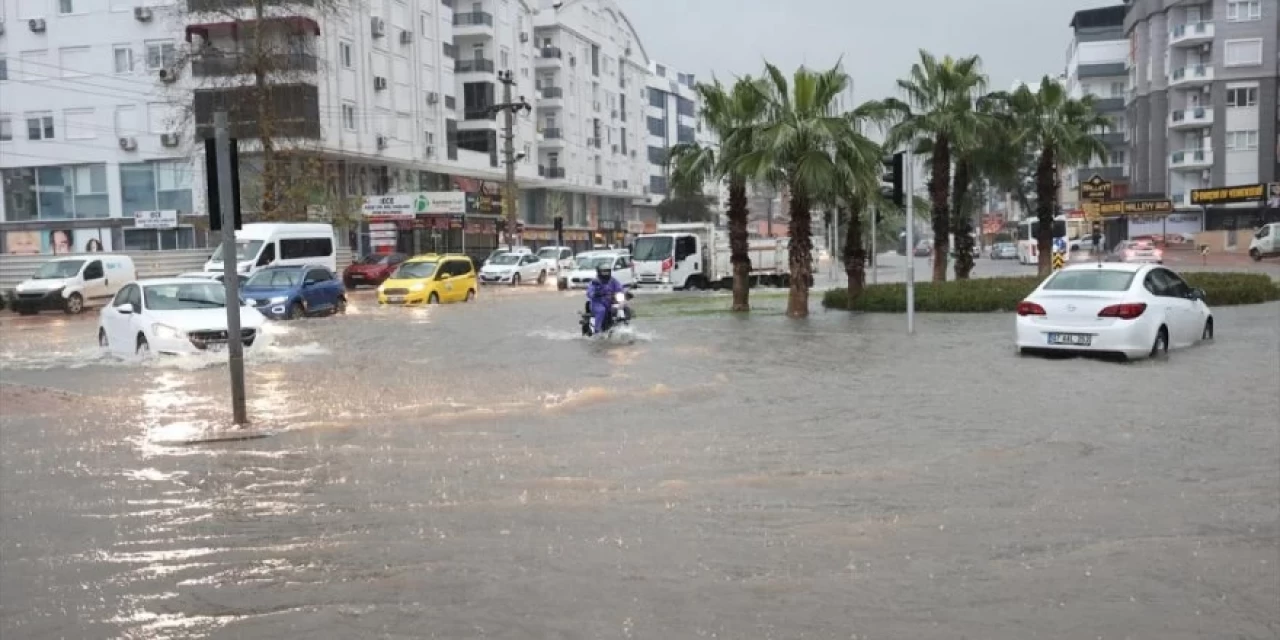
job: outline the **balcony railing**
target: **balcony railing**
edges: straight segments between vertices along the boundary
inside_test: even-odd
[[[474,59],[461,59],[456,61],[455,68],[455,72],[460,73],[492,73],[495,69],[495,64],[493,60],[476,58]]]
[[[554,139],[562,139],[562,130],[558,128],[545,128],[542,133],[545,139],[551,140]]]
[[[562,58],[562,53],[560,48],[556,47],[543,47],[540,51],[540,57],[549,59],[551,58],[558,59]]]
[[[449,43],[443,43],[443,55],[448,58],[452,58],[457,59],[458,49],[456,45]]]
[[[564,179],[566,176],[566,172],[564,167],[539,165],[539,176],[551,179]]]
[[[1170,166],[1173,168],[1197,168],[1212,165],[1213,161],[1211,150],[1199,149],[1173,152],[1170,157]]]
[[[464,120],[496,120],[496,113],[493,109],[485,107],[469,107],[464,109]]]
[[[1196,65],[1177,69],[1174,70],[1171,75],[1171,83],[1175,84],[1190,83],[1198,84],[1213,81],[1213,68],[1206,65]]]
[[[255,0],[187,0],[187,8],[189,12],[194,13],[208,12],[213,13],[222,12],[230,9],[245,8],[256,6]],[[267,7],[272,7],[294,5],[300,5],[310,7],[315,7],[316,0],[266,0],[262,3]]]
[[[563,87],[543,87],[541,90],[541,96],[545,99],[558,99],[563,97]]]
[[[471,11],[473,12],[455,13],[453,20],[454,26],[486,26],[493,27],[493,15],[485,12]]]
[[[236,54],[215,56],[209,55],[198,56],[192,59],[192,75],[196,77],[222,77],[254,73],[259,68],[265,73],[290,72],[316,72],[318,67],[316,55],[285,53],[283,54],[251,55]]]

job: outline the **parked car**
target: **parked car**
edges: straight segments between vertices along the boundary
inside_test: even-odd
[[[1048,277],[1017,308],[1015,345],[1021,352],[1066,351],[1119,354],[1127,358],[1140,358],[1167,353],[1169,349],[1186,347],[1214,337],[1213,315],[1205,300],[1205,292],[1191,287],[1177,274],[1164,266],[1136,263],[1088,263],[1068,266]]]
[[[1107,262],[1136,263],[1148,263],[1163,264],[1163,251],[1152,242],[1148,240],[1130,240],[1120,242],[1106,258]]]
[[[180,274],[175,277],[182,278],[191,278],[216,281],[220,283],[224,281],[224,274],[220,272],[199,271],[201,272],[188,272]],[[240,287],[243,288],[244,284],[248,281],[249,277],[243,274],[238,274],[237,278]]]
[[[994,260],[1009,259],[1017,259],[1017,248],[1014,243],[1005,243],[997,243],[992,246],[990,250],[989,257]]]
[[[522,283],[535,282],[540,285],[546,282],[549,272],[536,255],[530,253],[507,253],[498,255],[491,258],[480,271],[479,280],[481,284],[507,284],[511,286],[517,286]]]
[[[1280,254],[1280,223],[1269,223],[1261,226],[1254,234],[1250,242],[1249,255],[1255,261],[1259,261],[1264,258]]]
[[[79,256],[54,258],[42,264],[30,278],[18,284],[11,294],[8,306],[21,315],[32,315],[44,310],[61,310],[70,315],[80,314],[86,307],[105,303],[113,298],[121,288],[136,279],[136,271],[132,259],[125,255],[103,254],[90,254]]]
[[[632,286],[635,282],[635,276],[629,254],[617,251],[599,251],[581,254],[577,257],[574,269],[565,273],[560,277],[564,284],[563,289],[583,289],[587,287],[590,281],[597,278],[597,269],[604,264],[612,269],[613,277],[625,286]]]
[[[337,245],[332,225],[311,223],[253,223],[244,225],[236,234],[236,271],[250,276],[261,268],[272,266],[289,266],[320,265],[332,271],[336,271],[336,251]],[[223,268],[221,244],[213,252],[204,267],[205,271],[221,272]]]
[[[537,253],[538,258],[548,270],[549,275],[556,276],[563,271],[572,268],[574,263],[572,249],[568,247],[558,246],[550,246],[540,248]]]
[[[99,345],[115,353],[145,355],[153,353],[184,354],[223,349],[229,343],[225,290],[218,282],[185,278],[138,280],[124,286],[100,312],[98,338]],[[265,320],[264,316],[253,308],[242,305],[240,309],[241,339],[244,347],[252,347]]]
[[[932,241],[930,240],[920,240],[917,244],[913,252],[915,257],[926,257],[931,256],[933,252]]]
[[[471,258],[464,255],[442,255],[429,254],[414,257],[402,263],[395,271],[378,289],[378,304],[401,305],[433,304],[474,301],[478,292],[477,275]]]
[[[353,290],[362,285],[376,286],[382,284],[408,256],[401,253],[394,253],[380,254],[376,253],[367,255],[343,269],[343,282],[348,290]]]
[[[494,258],[500,255],[507,254],[529,254],[533,253],[531,248],[524,246],[512,246],[503,244],[491,251],[488,256],[482,260],[479,266],[481,269],[486,265]]]
[[[257,309],[265,316],[275,319],[294,319],[306,316],[338,314],[345,313],[347,302],[346,289],[328,268],[320,265],[270,267],[259,271],[248,280],[241,294],[246,303]]]

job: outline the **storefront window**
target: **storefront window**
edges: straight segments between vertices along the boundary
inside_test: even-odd
[[[194,248],[194,229],[190,227],[180,227],[173,229],[145,229],[127,228],[123,229],[125,249],[132,251],[186,249]]]
[[[176,210],[186,213],[193,212],[191,182],[192,178],[189,164],[177,162],[160,162],[154,164],[156,172],[158,210]]]
[[[151,164],[146,163],[121,164],[120,169],[122,212],[123,217],[132,217],[135,211],[150,211],[157,210],[155,177]]]
[[[0,172],[4,183],[7,221],[48,220],[62,220],[76,218],[109,218],[109,206],[105,164],[6,169]]]
[[[193,210],[191,184],[192,180],[191,165],[186,162],[153,162],[120,165],[122,201],[122,216],[131,218],[136,211],[175,210],[188,215]]]

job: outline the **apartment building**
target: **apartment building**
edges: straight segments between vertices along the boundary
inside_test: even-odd
[[[1078,185],[1096,174],[1113,183],[1113,197],[1123,197],[1128,191],[1128,143],[1125,139],[1125,97],[1128,87],[1128,41],[1124,33],[1125,5],[1117,5],[1075,12],[1070,24],[1073,34],[1066,53],[1065,87],[1072,98],[1092,97],[1095,110],[1109,119],[1110,125],[1094,133],[1106,146],[1106,157],[1092,159],[1080,166],[1067,168],[1062,172],[1060,202],[1065,209],[1072,209],[1078,204]]]
[[[1193,189],[1272,182],[1277,179],[1277,33],[1280,22],[1280,5],[1274,0],[1216,0],[1172,2],[1165,0],[1129,0],[1124,25],[1130,43],[1129,74],[1132,90],[1127,103],[1132,189],[1139,192],[1167,193],[1179,207],[1191,208],[1190,193]],[[1257,204],[1210,208],[1202,221],[1205,229],[1249,228],[1262,210]]]
[[[637,108],[648,60],[624,15],[606,0],[578,0],[556,7],[535,7],[523,0],[400,0],[394,2],[338,3],[327,0],[272,0],[258,14],[250,0],[185,0],[155,4],[133,0],[0,0],[0,190],[0,252],[51,252],[64,232],[74,245],[130,250],[204,247],[203,139],[211,134],[214,111],[226,110],[240,147],[242,198],[247,218],[254,219],[262,190],[261,134],[268,129],[276,151],[306,160],[316,186],[302,190],[292,174],[282,174],[292,204],[308,203],[306,215],[331,216],[330,204],[346,207],[365,196],[413,192],[465,191],[476,229],[488,235],[500,210],[498,193],[505,173],[501,115],[490,108],[504,99],[499,72],[511,72],[513,100],[525,99],[535,110],[515,117],[516,174],[523,191],[518,209],[529,223],[546,214],[547,188],[561,189],[575,216],[567,224],[595,230],[601,219],[622,219],[621,210],[639,191],[648,166],[639,152],[641,116]],[[472,230],[414,227],[400,232],[405,249],[457,246],[452,237]],[[537,87],[567,87],[579,102],[564,101],[567,137],[553,138],[545,125],[551,96]],[[175,210],[177,223],[161,230],[133,226],[135,212]],[[547,38],[566,52],[559,77],[544,45]],[[548,163],[557,146],[568,145],[558,163]],[[562,169],[550,177],[538,168],[548,164]]]
[[[668,197],[670,189],[668,159],[672,148],[679,144],[711,145],[715,142],[709,129],[703,127],[700,118],[701,103],[696,88],[695,75],[679,72],[655,61],[650,64],[646,91],[645,124],[648,168],[644,192],[644,204],[656,206]],[[712,183],[705,191],[710,196],[719,196]]]

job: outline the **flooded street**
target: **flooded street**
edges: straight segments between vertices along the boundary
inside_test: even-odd
[[[181,447],[173,442],[228,420],[227,366],[204,359],[118,360],[98,353],[95,315],[0,321],[0,638],[635,638],[1277,638],[1280,634],[1280,304],[1216,310],[1218,340],[1159,361],[1130,364],[1017,357],[1010,315],[918,316],[916,337],[905,336],[903,317],[818,311],[806,322],[784,318],[782,297],[761,294],[749,319],[686,298],[637,296],[637,343],[601,346],[576,337],[580,295],[530,289],[486,291],[475,305],[376,310],[363,292],[346,316],[278,324],[246,364],[251,420],[276,434],[255,440]]]

